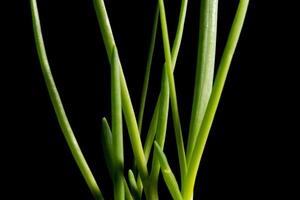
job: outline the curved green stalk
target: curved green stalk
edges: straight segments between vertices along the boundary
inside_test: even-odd
[[[93,175],[81,151],[68,120],[65,112],[57,89],[52,75],[47,56],[43,39],[40,22],[36,0],[31,0],[30,2],[32,15],[34,35],[35,37],[36,46],[41,66],[42,71],[47,88],[55,111],[56,115],[64,136],[75,160],[87,184],[95,199],[100,200],[104,199],[101,191],[97,184]]]
[[[112,105],[111,103],[112,115],[112,141],[114,149],[113,153],[114,155],[113,160],[115,168],[114,179],[114,200],[125,200],[125,192],[123,182],[122,180],[124,163],[123,142],[122,114],[121,96],[120,77],[120,66],[118,60],[119,56],[116,48],[114,46],[111,58],[112,59],[111,64],[112,62],[111,69],[111,99]]]
[[[154,154],[156,154],[160,163],[163,176],[169,190],[174,200],[182,200],[182,195],[181,195],[179,187],[175,177],[170,167],[166,157],[162,149],[156,141],[154,143],[155,150],[154,148]]]
[[[145,74],[141,98],[139,111],[138,122],[139,133],[142,134],[142,128],[143,124],[144,112],[146,100],[148,89],[150,74],[152,64],[153,56],[155,45],[157,30],[159,11],[158,4],[155,9],[155,14],[154,19],[151,36],[150,45],[149,49],[147,62]],[[148,162],[149,157],[152,145],[155,135],[157,120],[157,118],[153,118],[150,123],[149,129],[146,138],[144,147],[144,151],[146,162]],[[139,196],[141,196],[142,190],[142,185],[141,180],[139,175],[137,179],[138,181],[138,185],[141,187],[138,187]],[[136,168],[136,164],[134,162],[134,168]],[[156,114],[158,110],[159,109],[155,109]]]
[[[128,131],[136,163],[142,178],[144,181],[148,177],[148,173],[146,161],[141,141],[137,123],[135,115],[127,86],[123,71],[121,65],[119,57],[118,56],[117,62],[119,62],[120,68],[120,74],[122,103],[122,107],[128,129]],[[108,57],[110,62],[111,62],[110,56],[112,55],[113,48],[116,47],[108,16],[105,7],[103,0],[94,0],[94,5],[103,39]]]
[[[159,100],[162,98],[160,94],[159,99],[155,107],[154,113],[152,118],[150,124],[147,135],[144,146],[144,150],[146,161],[148,162],[152,147],[153,142],[156,134],[157,129],[158,119],[159,114],[160,102],[163,100]]]
[[[191,161],[188,169],[188,173],[184,182],[183,189],[183,194],[184,200],[190,200],[192,195],[198,169],[205,145],[213,120],[220,98],[229,69],[232,58],[239,38],[246,13],[249,2],[249,0],[240,0],[239,4],[229,35],[219,67],[216,77],[212,92],[207,107],[199,133],[197,139],[194,150],[192,154]]]
[[[102,132],[101,137],[104,155],[109,174],[112,180],[114,179],[114,172],[116,168],[114,165],[113,154],[112,134],[111,130],[107,121],[105,117],[103,118],[102,119]],[[130,191],[127,183],[125,178],[123,174],[121,174],[121,177],[124,185],[125,191],[125,199],[128,200],[133,200],[133,198]]]
[[[135,199],[134,199],[129,188],[125,178],[122,174],[122,178],[125,190],[125,199],[128,200],[137,200]]]
[[[130,171],[129,169],[128,174],[128,178],[130,186],[130,188],[136,200],[140,199],[141,197],[141,192],[139,190],[134,174],[131,169]]]
[[[137,166],[143,180],[145,180],[148,176],[147,164],[146,160],[141,141],[137,123],[132,104],[130,99],[129,92],[127,88],[125,78],[123,73],[121,73],[121,79],[122,105],[123,111],[125,118],[131,143],[134,156],[135,157]]]
[[[148,163],[149,158],[151,151],[153,142],[155,138],[156,134],[158,121],[159,111],[160,106],[157,105],[160,104],[161,100],[161,96],[159,96],[159,99],[156,106],[155,107],[154,113],[152,118],[150,124],[146,138],[144,146],[144,151],[146,162]],[[137,179],[138,191],[141,197],[141,195],[143,187],[140,175],[138,175]]]
[[[128,173],[128,178],[131,188],[135,191],[139,190],[138,189],[134,174],[133,174],[132,170],[129,170]]]
[[[161,99],[166,99],[163,101],[159,101],[160,105],[159,108],[160,112],[158,116],[157,128],[156,135],[156,140],[162,149],[164,146],[166,135],[168,118],[169,104],[169,86],[166,73],[164,68],[163,72],[163,76],[161,90]],[[155,154],[153,154],[152,169],[151,168],[150,179],[150,185],[153,197],[158,196],[157,189],[159,175],[160,167],[158,156]]]
[[[216,46],[217,24],[218,0],[202,0],[201,2],[200,19],[198,53],[196,71],[196,76],[195,81],[193,103],[188,137],[187,150],[187,163],[189,164],[191,157],[192,152],[194,148],[195,144],[203,118],[210,96],[212,88],[214,75],[215,55]]]
[[[188,0],[182,0],[181,3],[180,11],[179,16],[177,28],[175,37],[173,45],[171,55],[172,53],[172,67],[173,71],[174,71],[180,47],[182,39],[184,27],[186,15],[187,8],[188,2]]]
[[[175,84],[172,67],[172,62],[170,49],[168,33],[166,18],[164,5],[163,0],[159,0],[160,13],[161,25],[162,29],[163,43],[165,55],[166,63],[166,71],[168,79],[170,92],[171,104],[173,120],[176,142],[178,153],[180,168],[181,177],[183,178],[185,176],[187,168],[185,154],[184,146],[181,127],[179,115],[177,99],[176,94]]]
[[[172,66],[173,72],[175,69],[176,63],[182,39],[184,26],[186,15],[188,0],[182,0],[180,12],[179,16],[179,20],[176,33],[175,38],[172,49]],[[160,104],[161,98],[161,92],[160,94],[156,104],[154,113],[153,114],[150,125],[145,144],[145,149],[146,149],[151,149],[154,140],[154,136],[148,138],[149,133],[150,134],[154,134],[155,135],[157,121],[158,113],[158,108]],[[149,130],[154,130],[154,132]],[[146,150],[145,151],[145,153],[147,156],[146,151]],[[152,124],[153,121],[153,126]]]
[[[145,75],[142,92],[140,105],[140,109],[138,119],[138,124],[140,135],[142,131],[142,129],[143,120],[145,104],[147,95],[149,81],[150,73],[152,62],[155,44],[156,37],[157,31],[158,19],[159,13],[159,9],[157,5],[156,7],[154,19],[152,31],[151,39],[148,57],[147,62],[146,70]]]
[[[149,157],[153,142],[156,134],[157,128],[158,118],[161,112],[159,110],[161,106],[160,105],[165,102],[165,103],[169,104],[169,95],[165,95],[164,99],[163,97],[162,99],[163,92],[161,88],[161,91],[155,107],[155,108],[151,121],[147,135],[146,140],[144,147],[145,155],[147,162]],[[179,18],[175,39],[173,44],[172,53],[172,69],[174,70],[180,46],[182,39],[184,25],[186,14],[188,0],[182,0]],[[162,88],[164,84],[168,84],[166,76],[164,71],[163,74]],[[158,193],[155,190],[155,184],[152,188],[152,189],[154,193]],[[155,170],[151,172],[153,174],[152,177],[156,177],[153,175],[156,174]],[[139,179],[138,177],[138,183],[140,183]],[[154,161],[156,159],[153,159],[153,163]]]

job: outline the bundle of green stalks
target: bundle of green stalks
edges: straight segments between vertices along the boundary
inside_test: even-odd
[[[188,0],[182,0],[179,13],[177,30],[172,48],[170,44],[165,9],[164,0],[158,0],[155,13],[153,17],[153,27],[140,104],[138,115],[136,117],[124,75],[121,62],[106,8],[103,0],[94,0],[94,6],[108,58],[110,64],[111,88],[111,119],[109,124],[106,118],[102,118],[102,143],[105,160],[113,185],[113,200],[129,200],[145,198],[151,200],[159,199],[160,193],[158,185],[160,171],[165,183],[173,199],[178,200],[193,200],[194,187],[201,159],[217,108],[242,27],[250,0],[240,0],[216,74],[215,73],[215,65],[217,33],[218,0],[201,0],[199,33],[198,42],[196,71],[193,101],[188,134],[188,141],[184,142],[178,106],[175,82],[173,74],[181,44],[187,10]],[[100,200],[105,199],[104,196],[112,200],[112,194],[103,194],[90,169],[81,151],[68,120],[51,72],[44,44],[36,0],[30,0],[35,40],[42,71],[55,112],[63,134],[74,158],[89,188],[95,199]],[[142,143],[141,136],[149,80],[157,34],[157,30],[161,30],[165,61],[162,67],[161,84],[160,92],[153,113],[148,130],[143,130],[147,135]],[[171,137],[175,135],[179,164],[180,174],[176,177],[172,171],[173,167],[169,165],[167,157],[164,152],[164,146],[166,138],[169,113],[169,104],[175,133],[167,133]],[[134,158],[134,163],[131,169],[124,169],[124,161],[123,130],[126,124]],[[147,165],[150,158],[151,159],[151,166]]]

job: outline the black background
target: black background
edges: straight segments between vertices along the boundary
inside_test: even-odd
[[[250,3],[245,25],[233,61],[200,167],[195,192],[195,199],[233,199],[281,197],[288,200],[293,194],[293,181],[297,175],[292,170],[295,166],[293,161],[297,160],[296,146],[290,142],[291,136],[300,132],[293,127],[297,114],[296,107],[292,106],[296,100],[293,94],[297,93],[297,79],[293,71],[299,64],[292,59],[296,54],[295,27],[297,23],[292,4],[282,4],[271,1],[254,1]],[[29,1],[9,1],[9,5],[1,5],[1,47],[1,107],[3,118],[1,122],[1,180],[5,186],[0,187],[0,196],[8,192],[9,197],[0,199],[93,199],[69,151],[59,127],[43,80],[33,38]],[[111,199],[111,182],[107,174],[100,142],[100,119],[105,116],[110,120],[109,66],[92,2],[87,0],[40,0],[38,3],[46,48],[53,74],[71,124],[86,158],[106,198]],[[138,109],[155,5],[154,1],[135,0],[127,1],[105,1],[135,110]],[[188,130],[189,115],[191,108],[197,44],[199,1],[190,0],[185,30],[175,73],[179,107],[184,133]],[[144,127],[146,129],[159,91],[161,67],[164,60],[160,33],[156,47]],[[238,1],[220,1],[219,10],[217,64],[220,58]],[[180,0],[165,0],[170,38],[174,38],[178,13],[180,4]],[[166,142],[166,152],[173,170],[178,174],[176,150],[172,126],[169,126]],[[125,142],[126,168],[130,167],[132,156],[127,133],[125,134]],[[160,184],[162,199],[170,198],[162,180]]]

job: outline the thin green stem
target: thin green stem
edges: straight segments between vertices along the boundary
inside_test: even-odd
[[[106,50],[107,55],[109,59],[109,62],[111,62],[111,60],[110,58],[112,54],[113,48],[116,46],[109,20],[107,12],[103,0],[93,0],[96,13],[102,36]]]
[[[194,148],[195,144],[203,118],[210,96],[212,88],[213,82],[214,72],[216,43],[217,25],[218,0],[202,0],[201,2],[200,17],[198,53],[196,70],[196,74],[194,90],[193,104],[188,137],[187,150],[187,163],[189,164],[191,157],[192,152]]]
[[[148,87],[149,83],[150,73],[152,62],[155,44],[156,37],[157,33],[157,27],[158,23],[159,9],[157,5],[156,7],[154,19],[151,37],[149,52],[147,62],[146,68],[145,75],[142,92],[140,105],[140,109],[138,119],[138,124],[140,135],[142,132],[142,128],[144,112],[146,99],[147,95]]]
[[[181,3],[180,11],[177,28],[175,37],[172,49],[172,68],[174,71],[176,64],[175,66],[177,59],[178,55],[181,44],[183,33],[186,15],[187,8],[188,2],[188,0],[182,0]]]
[[[114,178],[114,172],[116,168],[114,164],[113,152],[112,133],[106,118],[102,118],[102,135],[101,140],[102,138],[102,144],[106,163],[109,173],[110,176],[113,181]],[[130,191],[127,183],[125,178],[123,174],[121,174],[121,177],[124,185],[125,191],[125,199],[128,200],[133,200],[133,198]]]
[[[114,149],[113,153],[114,155],[113,159],[115,168],[114,181],[114,200],[125,200],[125,192],[123,183],[122,179],[124,163],[123,142],[122,114],[121,96],[120,77],[120,66],[118,60],[119,56],[116,48],[114,46],[111,58],[112,59],[111,63],[111,98],[112,104],[111,102],[112,116],[112,142]]]
[[[130,184],[130,188],[136,200],[141,198],[141,192],[140,194],[139,190],[134,174],[131,169],[130,171],[129,169],[128,174],[128,179]]]
[[[152,147],[153,142],[156,134],[158,121],[159,111],[160,106],[162,99],[161,95],[160,95],[157,103],[155,107],[154,113],[152,118],[150,124],[147,135],[144,146],[144,150],[146,161],[148,162],[150,154]]]
[[[151,151],[153,142],[156,135],[158,120],[159,112],[159,108],[161,108],[157,105],[156,104],[153,116],[151,120],[150,124],[146,138],[144,146],[144,151],[146,162],[148,163],[149,158]],[[143,186],[141,182],[141,178],[140,175],[138,175],[137,182],[139,194],[143,193],[142,192]],[[157,104],[160,104],[162,100],[161,96],[159,96],[159,100],[158,100]]]
[[[176,93],[175,84],[172,67],[171,53],[170,50],[169,39],[167,25],[165,11],[163,0],[159,0],[160,13],[161,25],[162,29],[163,43],[165,55],[166,63],[166,70],[169,83],[171,102],[172,113],[173,121],[175,132],[176,143],[177,147],[179,160],[181,177],[182,178],[185,176],[187,168],[185,154],[183,139],[182,134],[181,125],[179,115],[177,99]]]
[[[232,25],[226,45],[222,56],[217,74],[215,80],[211,95],[208,104],[199,133],[197,139],[194,150],[192,154],[191,161],[188,169],[188,173],[185,180],[183,190],[183,194],[184,200],[190,200],[192,195],[197,173],[200,163],[201,159],[208,136],[214,117],[221,95],[225,82],[229,69],[230,65],[241,31],[246,14],[247,8],[250,0],[240,0],[238,8]]]
[[[156,138],[157,143],[163,148],[164,146],[166,135],[168,118],[169,104],[169,86],[166,73],[164,68],[163,73],[161,96],[161,99],[166,99],[163,101],[159,101],[160,105],[159,108],[160,112],[158,116],[158,121],[157,125]],[[150,181],[150,187],[155,188],[150,191],[154,192],[157,192],[157,187],[160,168],[160,165],[158,157],[156,154],[153,154],[152,169],[151,168]]]
[[[165,72],[163,72],[163,76],[162,87],[159,97],[156,104],[155,109],[153,114],[148,132],[145,143],[144,148],[146,158],[147,162],[148,160],[154,139],[156,134],[158,121],[158,118],[161,112],[160,109],[160,105],[164,103],[169,105],[169,95],[164,95],[166,97],[162,98],[164,91],[163,93],[163,86],[167,84],[167,77]],[[173,44],[172,53],[172,68],[174,71],[179,50],[183,34],[183,31],[186,14],[188,0],[182,0],[179,18],[175,39]],[[156,185],[152,185],[151,190],[153,193],[157,194],[157,189]],[[152,177],[157,177],[153,175],[158,173],[155,170],[151,172],[153,174]],[[138,177],[138,183],[140,183],[139,179]],[[155,159],[153,159],[153,163]]]
[[[142,145],[139,132],[137,123],[132,104],[130,99],[129,92],[126,85],[126,81],[123,73],[121,73],[121,80],[122,104],[123,112],[127,126],[130,139],[133,151],[134,157],[135,157],[137,166],[139,171],[141,175],[142,180],[145,180],[148,176],[147,164]]]
[[[106,163],[109,173],[110,176],[113,181],[114,178],[114,172],[116,168],[114,164],[113,151],[112,137],[112,133],[106,118],[102,118],[102,132],[101,137],[103,149],[104,154]],[[121,174],[121,176],[123,183],[125,191],[125,199],[128,200],[133,200],[133,198],[130,191],[127,183],[125,178],[123,174]]]
[[[156,141],[155,142],[154,148],[155,146],[154,152],[158,157],[161,167],[163,176],[169,190],[174,200],[182,200],[182,196],[177,182],[175,177],[169,165],[167,158],[162,149]]]
[[[138,119],[138,123],[139,133],[142,134],[142,130],[144,114],[146,100],[148,89],[150,74],[152,63],[155,44],[157,32],[158,19],[159,13],[159,9],[157,4],[155,11],[155,13],[154,20],[152,30],[150,44],[146,68],[144,81],[142,91],[140,106],[139,114]],[[150,153],[153,141],[155,136],[156,126],[157,121],[151,120],[150,125],[147,136],[146,137],[146,142],[144,146],[144,152],[146,160],[147,163]],[[140,176],[138,176],[138,185],[142,186]],[[142,187],[139,187],[139,193],[141,194]],[[134,163],[134,169],[136,169],[136,163]],[[151,142],[151,144],[148,143]],[[157,108],[156,111],[158,110]]]
[[[36,0],[31,0],[30,2],[32,15],[34,35],[38,54],[44,79],[48,90],[51,101],[55,111],[56,115],[64,136],[75,160],[87,184],[95,199],[100,200],[104,199],[101,191],[97,184],[93,175],[82,153],[68,120],[62,103],[57,89],[52,75],[47,56],[43,39],[38,10]]]
[[[129,188],[126,180],[124,176],[122,174],[122,178],[125,190],[125,199],[128,200],[134,200],[134,199]]]
[[[148,177],[148,173],[146,161],[142,145],[138,128],[137,122],[130,97],[126,82],[119,58],[117,59],[120,64],[120,75],[121,85],[122,107],[128,129],[128,131],[136,163],[143,181]],[[113,48],[116,46],[115,43],[109,20],[105,7],[103,0],[94,0],[94,5],[96,13],[105,46],[108,57],[111,62],[110,56],[112,55]]]
[[[172,68],[174,72],[176,64],[176,63],[182,39],[184,26],[186,16],[186,12],[187,8],[188,0],[182,0],[179,18],[179,22],[178,22],[176,34],[172,49]],[[161,92],[160,94],[155,107],[155,110],[152,117],[149,130],[147,136],[145,144],[145,153],[147,156],[146,151],[146,149],[151,149],[154,139],[154,135],[152,138],[152,136],[148,138],[148,135],[151,134],[155,135],[157,121],[158,113],[158,108],[160,104],[159,101],[163,101],[161,99]],[[154,131],[150,131],[150,129],[152,130]],[[153,121],[153,126],[152,124]]]

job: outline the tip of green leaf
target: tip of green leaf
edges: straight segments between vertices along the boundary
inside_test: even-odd
[[[170,168],[166,157],[163,151],[157,142],[158,141],[154,141],[154,147],[158,156],[159,160],[159,161],[161,165],[162,170],[169,170]]]

